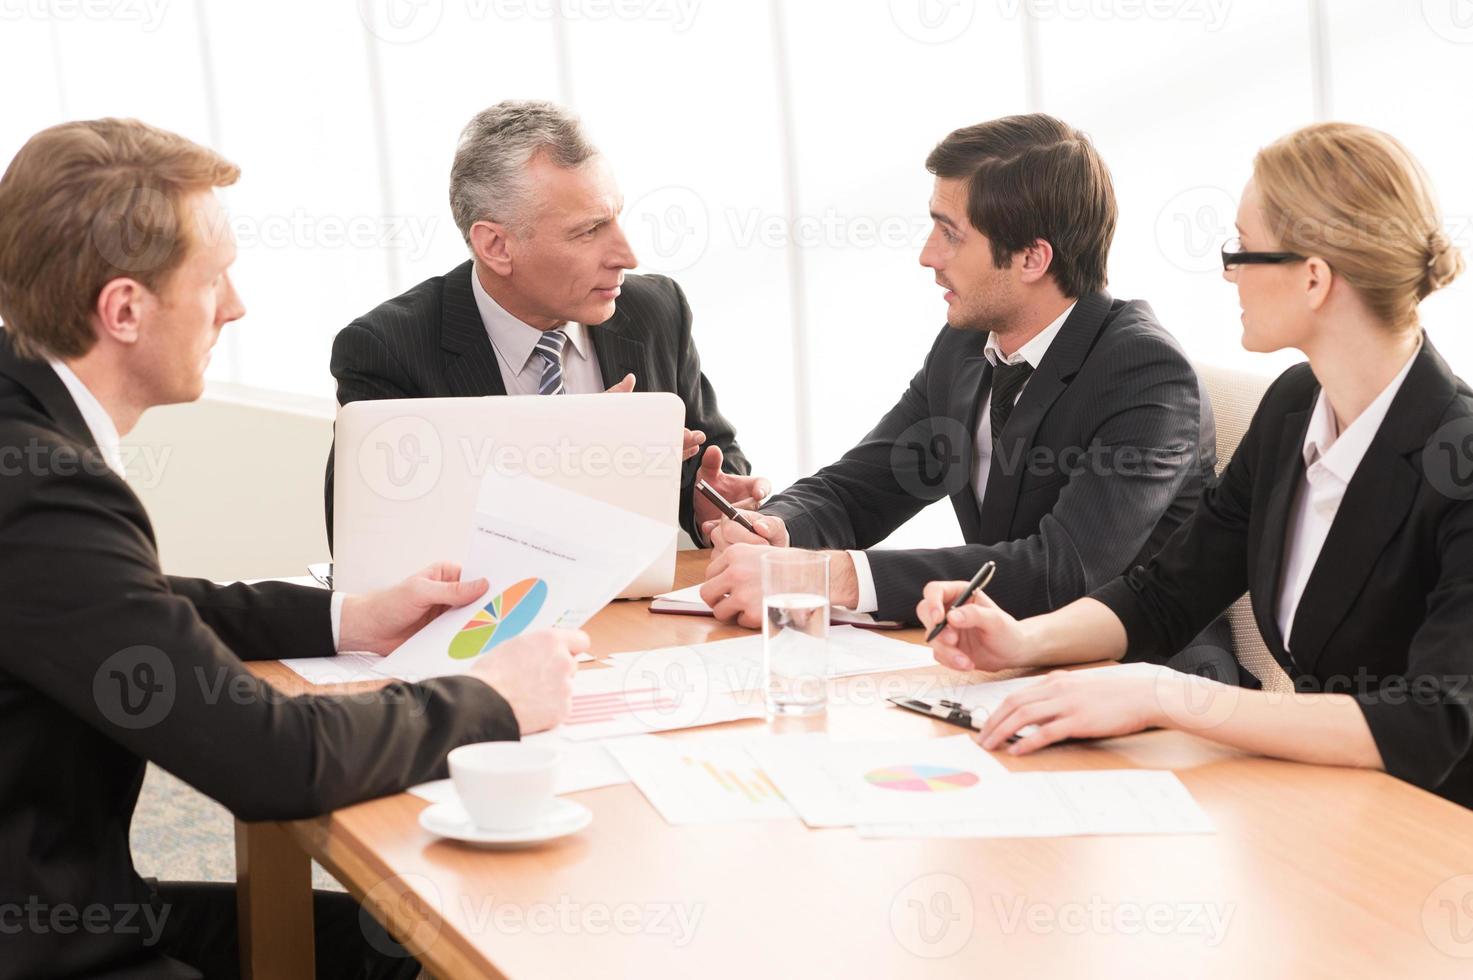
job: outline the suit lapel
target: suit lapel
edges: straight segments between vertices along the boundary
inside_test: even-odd
[[[1420,476],[1400,455],[1382,447],[1368,451],[1352,478],[1296,609],[1289,646],[1294,662],[1305,672],[1313,672],[1330,636],[1345,619],[1358,598],[1367,579],[1376,573],[1376,560],[1403,523],[1414,499]]]
[[[1406,520],[1421,481],[1420,473],[1408,457],[1422,453],[1456,390],[1450,370],[1424,338],[1423,346],[1364,456],[1351,479],[1296,610],[1289,646],[1295,662],[1308,672],[1315,668],[1335,630],[1346,620],[1369,578],[1376,574],[1378,558]]]
[[[962,359],[955,379],[947,411],[948,418],[965,420],[967,442],[961,455],[971,467],[975,458],[975,436],[984,393],[990,390],[991,366],[985,355],[980,353]],[[952,501],[965,541],[976,542],[982,541],[980,515],[975,487],[970,472],[966,484],[960,492],[952,495]]]
[[[452,356],[446,363],[445,375],[449,396],[472,397],[507,394],[501,372],[485,326],[476,303],[470,279],[473,264],[468,260],[445,276],[442,297],[441,348]]]
[[[981,532],[984,543],[1012,538],[1011,527],[1024,470],[1022,463],[1033,445],[1038,428],[1047,412],[1077,373],[1094,344],[1111,304],[1110,295],[1101,291],[1080,298],[1025,386],[1005,428],[993,448],[987,485],[981,508]]]
[[[636,376],[636,391],[651,391],[657,380],[649,376],[649,366],[643,342],[627,337],[617,322],[617,317],[597,326],[589,326],[585,328],[597,358],[605,387],[615,385],[626,375],[632,373]]]
[[[1273,483],[1267,501],[1261,538],[1262,544],[1252,581],[1251,596],[1256,618],[1266,644],[1282,667],[1293,676],[1293,670],[1278,623],[1277,613],[1284,554],[1288,537],[1288,522],[1291,504],[1304,472],[1302,448],[1311,410],[1305,409],[1284,415],[1281,426],[1282,438],[1273,467]]]

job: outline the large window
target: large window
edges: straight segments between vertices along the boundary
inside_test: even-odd
[[[555,98],[577,109],[616,168],[627,200],[626,225],[645,271],[674,276],[689,294],[704,365],[755,464],[779,486],[840,454],[896,399],[945,319],[939,291],[916,259],[927,230],[925,154],[950,128],[1009,112],[1045,109],[1092,133],[1112,167],[1122,211],[1110,276],[1115,295],[1147,298],[1193,357],[1274,372],[1290,361],[1241,351],[1235,292],[1221,281],[1216,255],[1257,147],[1321,116],[1370,123],[1397,134],[1425,163],[1440,191],[1453,240],[1473,244],[1473,129],[1460,105],[1473,87],[1473,19],[1464,0],[1376,3],[1369,0],[804,0],[363,0],[335,3],[122,0],[66,5],[0,0],[0,84],[9,95],[0,122],[0,161],[37,129],[69,117],[134,115],[215,145],[245,169],[227,198],[241,245],[237,279],[250,313],[228,332],[210,372],[219,381],[332,398],[327,362],[333,334],[358,313],[467,257],[446,205],[446,181],[458,131],[476,110],[506,97]],[[1457,370],[1473,371],[1473,277],[1426,304],[1428,330]],[[897,534],[896,542],[946,543],[958,536],[951,515],[941,506]]]

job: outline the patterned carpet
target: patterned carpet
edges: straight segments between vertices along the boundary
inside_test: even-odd
[[[166,880],[214,881],[235,881],[234,821],[227,810],[161,769],[150,764],[131,827],[131,842],[136,867],[140,875]],[[314,862],[313,883],[316,888],[342,891],[342,886]]]

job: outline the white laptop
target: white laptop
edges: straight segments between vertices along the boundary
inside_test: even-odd
[[[337,591],[358,592],[387,587],[437,561],[463,562],[481,479],[489,467],[508,474],[524,473],[675,527],[678,523],[684,405],[670,392],[578,395],[400,399],[355,402],[339,409],[336,422],[333,585]],[[620,598],[644,598],[668,591],[673,586],[676,534],[666,552],[625,589]],[[548,528],[557,528],[557,514],[548,513]]]

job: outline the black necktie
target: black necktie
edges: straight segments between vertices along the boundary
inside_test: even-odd
[[[1019,391],[1033,371],[1033,367],[1025,361],[1015,365],[999,363],[993,368],[990,402],[990,424],[994,447],[1013,410]]]

